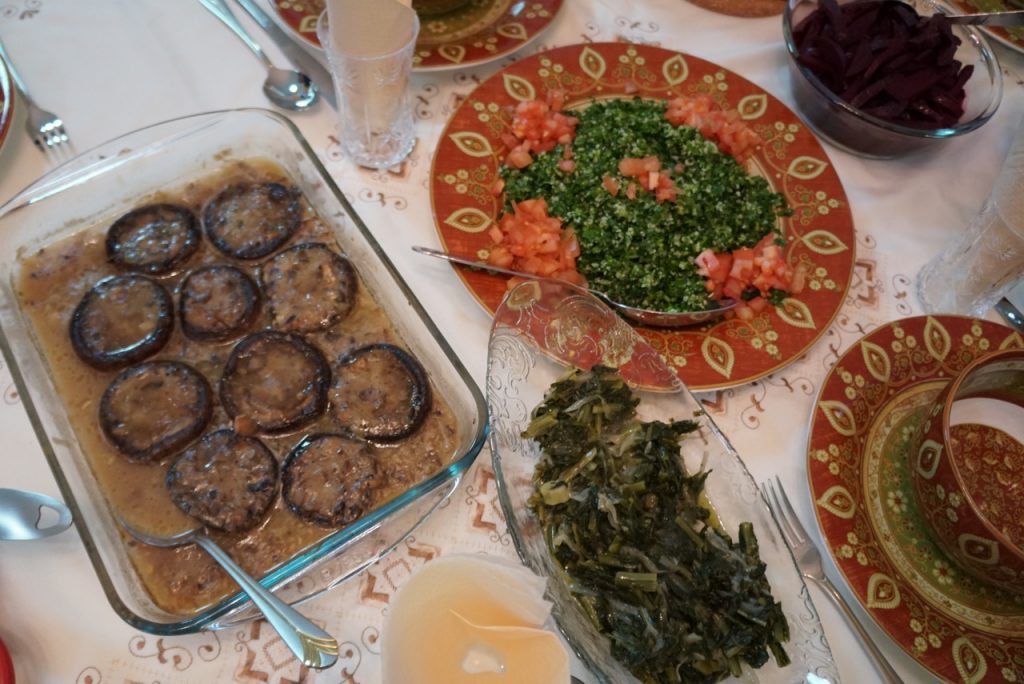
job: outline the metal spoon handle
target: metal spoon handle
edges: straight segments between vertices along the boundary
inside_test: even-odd
[[[336,640],[329,634],[306,618],[288,604],[277,597],[244,571],[225,551],[210,538],[200,534],[195,536],[194,541],[215,559],[221,566],[242,588],[291,650],[306,666],[319,669],[330,667],[337,661],[339,650]]]
[[[442,251],[420,246],[412,246],[412,250],[418,253],[439,258],[454,263],[468,266],[485,271],[508,276],[528,278],[533,280],[540,279],[541,276],[524,272],[512,270],[490,265],[483,262],[461,257],[455,256]]]
[[[259,46],[243,27],[225,3],[221,0],[199,0],[201,4],[219,19],[243,41],[264,64],[269,69],[274,69],[274,65]]]
[[[1017,27],[1024,26],[1024,10],[1013,10],[1009,11],[955,15],[949,15],[950,22],[954,24],[962,24],[980,26]]]
[[[57,534],[67,529],[72,524],[72,514],[64,504],[49,496],[40,493],[14,489],[0,489],[0,540],[16,540],[20,541],[37,539]],[[43,510],[49,510],[57,515],[57,520],[43,526]]]

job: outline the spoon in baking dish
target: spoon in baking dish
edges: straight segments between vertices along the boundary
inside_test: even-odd
[[[72,514],[65,504],[44,494],[16,489],[0,489],[0,540],[33,540],[57,534],[67,529],[72,524]],[[51,520],[55,514],[56,520]]]
[[[602,292],[589,288],[584,288],[616,310],[624,317],[640,324],[671,328],[678,328],[701,324],[717,318],[738,304],[737,300],[720,300],[717,307],[705,310],[684,312],[663,312],[632,307],[615,301]],[[412,246],[414,252],[442,259],[447,261],[498,274],[535,280],[543,278],[537,275],[493,266],[486,263],[452,255],[442,251],[420,246]]]
[[[240,38],[264,64],[269,71],[263,86],[264,93],[272,103],[285,109],[304,110],[314,106],[319,94],[315,85],[307,75],[295,70],[282,69],[275,66],[259,46],[242,26],[222,0],[199,0],[202,4]]]
[[[289,648],[304,665],[317,669],[327,668],[337,662],[339,651],[337,642],[332,636],[309,620],[288,604],[276,596],[243,570],[214,540],[198,529],[193,529],[168,537],[154,536],[141,531],[119,518],[119,522],[125,531],[140,542],[157,547],[172,547],[191,543],[195,543],[209,554],[239,585],[250,598]]]

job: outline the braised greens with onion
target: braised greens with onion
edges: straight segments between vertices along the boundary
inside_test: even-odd
[[[788,624],[779,604],[772,595],[751,523],[741,523],[735,542],[718,524],[702,497],[708,470],[688,474],[681,456],[680,440],[700,427],[694,420],[642,422],[637,415],[639,400],[615,369],[597,365],[589,371],[574,370],[552,384],[522,437],[535,440],[543,452],[534,474],[535,491],[528,504],[540,521],[549,551],[565,573],[575,598],[598,630],[610,639],[612,654],[646,684],[686,682],[709,683],[741,674],[744,664],[759,668],[772,656],[781,668],[790,662],[782,644],[789,639]]]

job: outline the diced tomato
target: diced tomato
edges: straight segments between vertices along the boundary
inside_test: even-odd
[[[510,166],[521,169],[532,163],[532,158],[529,151],[520,146],[518,146],[510,151],[506,159],[506,163]]]
[[[543,199],[530,199],[514,204],[512,212],[503,213],[496,224],[488,228],[488,235],[495,244],[488,258],[490,264],[546,277],[556,277],[577,284],[585,285],[586,281],[576,270],[575,262],[580,253],[579,242],[572,228],[563,228],[561,220],[548,214],[547,202]]]
[[[576,162],[570,159],[564,159],[557,162],[557,167],[562,171],[568,173],[575,171],[576,167]]]
[[[613,197],[618,195],[619,190],[620,186],[619,182],[615,179],[607,175],[602,178],[602,183],[604,187]]]
[[[804,288],[806,277],[804,266],[794,268],[786,263],[782,247],[776,243],[776,236],[773,232],[761,240],[755,247],[742,247],[727,253],[716,253],[709,249],[700,253],[695,260],[699,274],[705,278],[705,288],[713,299],[724,298],[741,299],[744,294],[755,290],[757,294],[737,307],[736,315],[742,319],[762,311],[769,303],[766,298],[774,289],[797,295]]]
[[[716,143],[722,152],[732,156],[740,163],[744,163],[761,143],[761,138],[756,132],[741,121],[738,112],[731,110],[722,110],[707,94],[694,97],[679,97],[669,100],[665,116],[670,123],[677,126],[684,125],[697,129],[702,136]]]
[[[531,100],[518,103],[513,113],[510,132],[501,136],[502,141],[510,150],[505,162],[517,168],[523,168],[531,162],[533,158],[527,159],[531,152],[541,153],[552,149],[558,144],[569,145],[573,140],[578,119],[560,113],[564,103],[564,94],[560,91],[549,91],[545,100]]]

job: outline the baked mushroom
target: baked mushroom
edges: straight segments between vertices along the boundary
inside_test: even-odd
[[[145,359],[163,348],[170,337],[173,327],[173,305],[170,294],[158,283],[142,275],[110,276],[100,281],[84,295],[73,312],[70,327],[70,341],[77,355],[89,365],[101,370],[118,369]]]
[[[393,442],[407,437],[420,427],[430,408],[432,396],[426,372],[413,356],[395,345],[384,343],[375,343],[349,351],[338,360],[334,373],[330,396],[332,414],[345,431],[358,437],[377,442]]]
[[[169,273],[184,264],[199,248],[201,241],[201,234],[196,217],[188,207],[166,203],[156,203],[137,208],[118,218],[108,230],[105,244],[108,261],[128,271],[155,275]]]
[[[191,271],[182,283],[179,298],[179,314],[184,334],[191,339],[202,341],[225,341],[239,336],[247,330],[259,314],[261,301],[259,288],[254,280],[242,270],[226,264],[215,264]]]
[[[339,434],[316,434],[303,439],[287,456],[282,467],[282,498],[291,510],[304,519],[323,526],[337,527],[349,524],[363,516],[372,504],[374,492],[382,485],[376,457],[369,444]]]
[[[219,385],[221,401],[227,413],[235,422],[235,429],[244,434],[260,433],[269,434],[285,432],[307,425],[323,413],[327,404],[327,392],[330,381],[330,369],[321,352],[298,335],[276,331],[262,331],[242,339],[231,352]]]
[[[134,461],[156,461],[183,448],[202,434],[211,418],[213,406],[212,389],[203,375],[187,364],[174,361],[152,361],[130,366],[119,373],[103,394],[100,401],[99,416],[102,431],[118,450]]]
[[[248,260],[262,258],[271,254],[291,238],[300,224],[301,208],[297,192],[279,183],[269,182],[258,184],[241,183],[229,186],[208,202],[203,213],[203,223],[208,238],[219,251],[234,258]]]
[[[208,434],[182,454],[170,467],[165,480],[168,491],[175,504],[187,514],[211,528],[231,533],[243,532],[253,528],[263,519],[274,502],[277,494],[279,475],[278,463],[271,450],[257,438],[240,435],[231,430],[220,430]]]
[[[357,277],[350,261],[322,243],[303,243],[290,248],[273,257],[261,267],[260,278],[267,298],[273,326],[281,330],[306,333],[326,330],[347,316],[355,303],[357,291]]]

